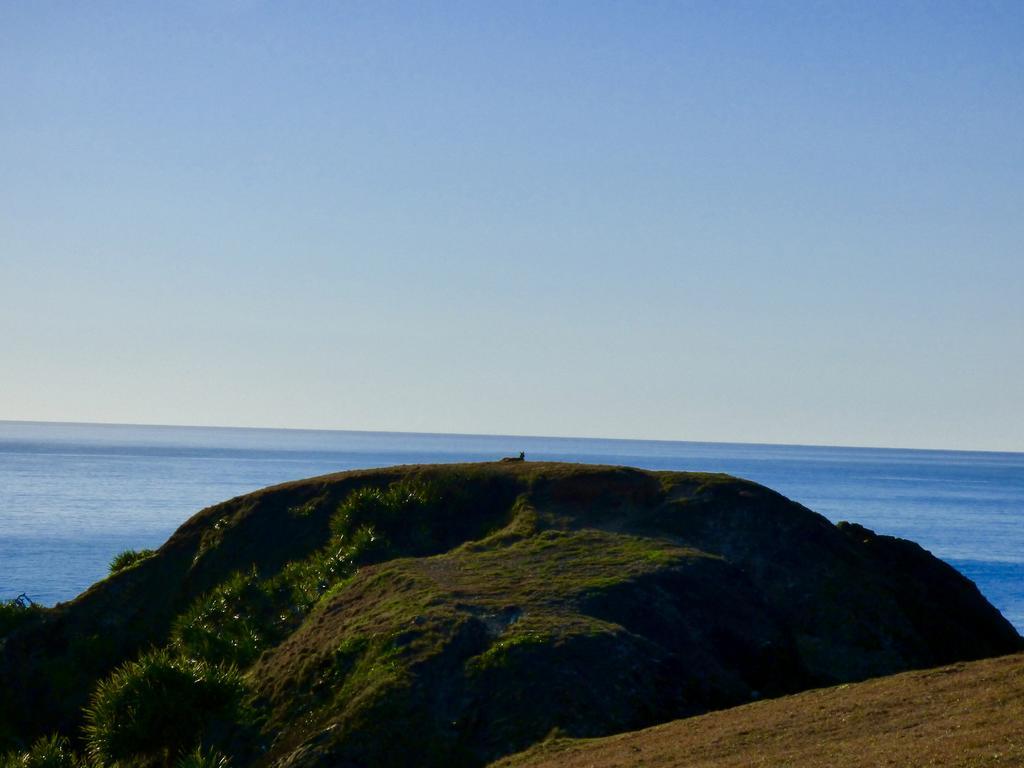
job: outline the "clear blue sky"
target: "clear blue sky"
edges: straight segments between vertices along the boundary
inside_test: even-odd
[[[0,418],[501,433],[1024,450],[1024,4],[1017,2],[682,3],[380,3],[3,3],[0,13]]]

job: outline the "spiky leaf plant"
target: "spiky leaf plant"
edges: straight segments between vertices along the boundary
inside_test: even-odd
[[[86,710],[86,735],[89,754],[97,762],[104,764],[148,765],[165,764],[195,748],[202,740],[211,743],[225,737],[244,717],[243,699],[246,689],[237,668],[213,665],[203,660],[178,658],[165,650],[156,650],[118,668],[98,685]]]
[[[212,749],[205,751],[200,747],[197,748],[181,757],[175,765],[175,768],[229,768],[231,762],[229,758],[216,750]]]
[[[47,737],[42,737],[35,742],[28,752],[22,753],[15,752],[0,756],[0,768],[80,768],[83,764],[77,754],[73,751],[67,738],[55,734]]]

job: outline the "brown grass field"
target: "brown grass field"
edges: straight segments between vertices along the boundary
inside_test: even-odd
[[[492,768],[717,768],[749,766],[791,766],[795,768],[833,768],[841,766],[1024,766],[1024,653],[901,674],[768,700],[605,738],[584,740],[556,739],[493,764]]]

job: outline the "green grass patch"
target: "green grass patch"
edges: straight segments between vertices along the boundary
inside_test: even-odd
[[[474,657],[467,663],[467,670],[473,673],[508,666],[515,655],[522,651],[529,652],[533,649],[551,644],[556,639],[552,634],[536,631],[523,631],[513,633],[490,646],[485,652]]]
[[[506,604],[571,603],[583,593],[610,587],[641,574],[694,557],[707,556],[702,553],[676,545],[666,540],[587,529],[566,531],[549,530],[502,547],[484,551],[457,551],[449,555],[455,567],[451,569],[459,590],[485,598],[489,596]]]
[[[112,560],[109,565],[109,573],[112,575],[128,569],[136,565],[142,561],[154,555],[155,551],[151,549],[134,550],[128,549],[117,554]]]

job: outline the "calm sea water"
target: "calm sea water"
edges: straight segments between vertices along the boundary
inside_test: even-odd
[[[273,483],[341,470],[406,463],[492,460],[525,449],[528,459],[620,464],[646,468],[729,472],[765,484],[833,520],[853,520],[879,532],[912,539],[966,574],[1020,631],[1024,631],[1024,454],[587,439],[314,431],[0,422],[0,599],[26,594],[45,605],[69,599],[105,575],[110,558],[125,548],[156,548],[194,512],[205,506]]]

